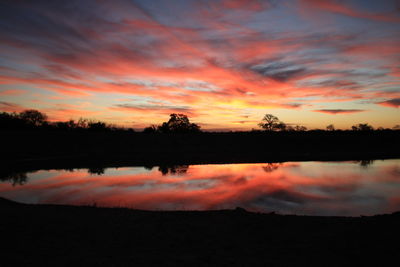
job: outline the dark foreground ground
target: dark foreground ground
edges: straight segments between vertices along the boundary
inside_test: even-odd
[[[379,216],[350,218],[342,217],[316,217],[250,213],[240,209],[215,211],[183,211],[165,212],[143,211],[115,208],[78,207],[49,205],[30,205],[20,204],[0,199],[0,236],[1,266],[141,266],[145,265],[160,266],[360,266],[364,265],[379,266],[389,266],[390,259],[397,263],[400,234],[400,213]]]

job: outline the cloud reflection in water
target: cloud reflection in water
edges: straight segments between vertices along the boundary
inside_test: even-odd
[[[392,212],[400,209],[400,178],[399,174],[400,160],[386,160],[366,163],[364,162],[292,162],[278,163],[175,166],[114,168],[104,169],[104,173],[79,169],[72,172],[63,170],[39,171],[27,174],[28,179],[22,186],[5,180],[0,183],[0,196],[27,203],[48,203],[81,205],[116,206],[155,210],[200,210],[234,208],[239,206],[252,211],[275,212],[287,214],[328,215],[344,215],[348,216],[369,215]]]

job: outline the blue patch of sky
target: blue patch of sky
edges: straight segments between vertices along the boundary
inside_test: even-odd
[[[355,8],[362,8],[359,10],[374,13],[387,13],[395,11],[398,6],[398,1],[396,0],[387,0],[383,1],[369,0],[349,0],[350,4]]]
[[[150,1],[144,0],[137,0],[132,2],[134,2],[142,8],[146,13],[150,15],[154,18],[160,23],[165,25],[178,27],[187,26],[197,26],[195,25],[190,25],[190,20],[182,20],[188,12],[192,12],[197,8],[193,5],[196,3],[192,1],[182,0],[175,0],[171,1],[155,0]]]

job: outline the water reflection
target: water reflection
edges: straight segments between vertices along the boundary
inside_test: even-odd
[[[273,172],[275,170],[279,168],[279,166],[283,163],[268,163],[262,167],[265,170],[263,171],[270,173],[268,172]]]
[[[182,175],[186,174],[189,168],[189,165],[174,165],[170,166],[166,165],[163,165],[158,168],[158,170],[165,176],[169,174],[174,175]]]
[[[9,172],[5,173],[1,173],[0,176],[0,181],[7,181],[11,182],[13,186],[20,185],[22,185],[26,183],[28,178],[26,172]]]
[[[249,210],[265,212],[275,212],[287,214],[330,215],[344,215],[348,216],[369,215],[392,212],[400,210],[400,159],[371,162],[296,162],[253,164],[201,165],[160,166],[155,168],[150,166],[125,168],[103,168],[77,169],[72,172],[65,170],[39,171],[27,174],[17,173],[3,177],[0,183],[0,196],[14,200],[29,203],[49,203],[83,205],[116,206],[156,210],[195,209],[199,210],[233,208],[239,206]]]
[[[88,173],[94,175],[103,175],[105,171],[106,170],[102,167],[92,167],[88,169]]]
[[[360,160],[359,163],[361,167],[367,168],[374,163],[374,160]]]

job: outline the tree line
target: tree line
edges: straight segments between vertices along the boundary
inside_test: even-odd
[[[271,114],[266,114],[258,125],[261,128],[266,131],[307,131],[307,127],[299,125],[292,126],[285,123],[281,121],[275,116]],[[360,123],[355,125],[351,126],[351,131],[358,131],[391,130],[400,130],[400,125],[395,125],[392,129],[388,128],[379,127],[376,129],[367,123]],[[325,131],[342,131],[335,128],[334,124],[330,124],[326,127]],[[317,129],[320,130],[322,129]]]
[[[48,121],[48,116],[44,113],[37,110],[29,109],[31,110],[26,110],[19,113],[15,113],[0,112],[0,129],[17,130],[31,130],[35,129],[49,130],[72,131],[95,131],[99,132],[122,131],[133,131],[133,129],[120,127],[114,125],[99,121],[81,118],[77,121],[74,120],[51,122]]]
[[[108,132],[117,131],[134,132],[133,128],[120,127],[100,121],[81,118],[77,121],[73,120],[52,122],[49,122],[46,114],[34,109],[30,109],[17,113],[0,112],[0,129],[17,130],[38,129],[68,131],[87,131]],[[201,127],[197,124],[191,123],[187,115],[183,114],[178,114],[172,113],[169,120],[159,125],[151,125],[143,129],[143,133],[201,133]],[[288,125],[272,114],[265,114],[258,126],[264,131],[269,132],[293,132],[291,131],[301,132],[308,131],[307,127],[300,125]],[[351,131],[362,131],[387,130],[400,130],[400,125],[396,125],[391,129],[379,127],[375,129],[367,123],[361,123],[351,126]],[[342,131],[336,129],[333,124],[329,124],[323,131]],[[252,131],[261,131],[252,129]]]

